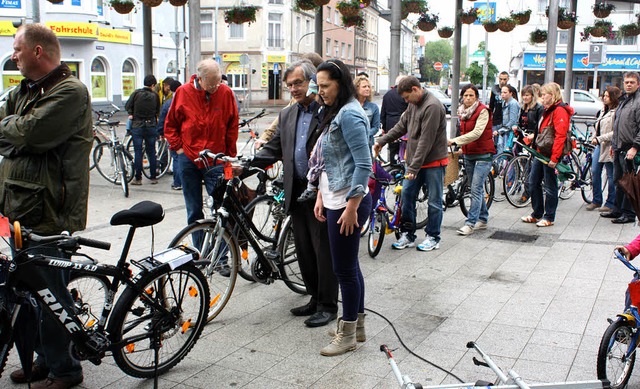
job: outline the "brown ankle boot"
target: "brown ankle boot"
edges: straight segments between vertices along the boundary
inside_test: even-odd
[[[366,313],[358,313],[358,317],[356,331],[356,342],[365,342],[366,340],[365,323],[365,319]],[[337,332],[337,328],[339,327],[339,323],[343,320],[340,317],[337,322],[336,329],[329,329],[327,333],[330,337],[335,337]]]
[[[320,353],[324,356],[335,356],[344,354],[348,351],[352,351],[356,349],[356,335],[355,337],[357,321],[346,321],[340,320],[338,326],[338,330],[335,336],[329,345],[321,349]]]

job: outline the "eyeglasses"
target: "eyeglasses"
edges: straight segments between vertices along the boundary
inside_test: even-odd
[[[307,80],[297,80],[290,83],[286,83],[286,87],[290,90],[294,88],[298,88],[302,86],[306,81]]]

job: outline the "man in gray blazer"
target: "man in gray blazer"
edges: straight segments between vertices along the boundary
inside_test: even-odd
[[[307,184],[308,158],[322,130],[317,117],[319,107],[314,94],[307,96],[309,83],[316,70],[312,63],[305,59],[295,63],[285,70],[283,79],[296,103],[282,110],[279,115],[279,122],[274,136],[253,159],[251,166],[265,167],[279,160],[283,161],[283,169],[286,211],[292,215],[295,246],[301,273],[306,285],[307,292],[312,296],[308,304],[290,310],[296,316],[310,316],[304,323],[310,327],[323,326],[336,319],[337,309],[338,283],[332,268],[330,251],[328,245],[327,226],[316,219],[313,212],[314,201],[299,202],[295,200],[305,191]]]

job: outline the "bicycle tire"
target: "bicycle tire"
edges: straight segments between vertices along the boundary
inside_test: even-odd
[[[172,164],[172,159],[166,139],[161,140],[156,140],[155,144],[156,146],[156,158],[157,168],[156,179],[160,178],[166,174]],[[150,167],[146,153],[146,148],[143,142],[142,149],[142,153],[143,159],[142,164],[143,166],[142,173],[146,178],[151,179]],[[131,137],[126,144],[126,148],[130,155],[135,155],[135,152],[133,142],[133,137]]]
[[[71,271],[68,288],[73,300],[76,315],[83,324],[85,329],[91,328],[98,323],[102,313],[111,283],[108,277],[102,275],[85,273],[79,273]]]
[[[633,328],[628,321],[619,319],[609,325],[602,337],[597,357],[597,377],[602,380],[605,379],[609,380],[612,389],[621,389],[625,388],[631,376],[636,358],[636,350],[633,351],[628,359],[625,359],[631,339],[633,336]]]
[[[386,233],[388,220],[387,219],[387,212],[378,210],[375,210],[371,222],[371,227],[369,231],[368,242],[367,247],[368,253],[371,258],[375,258],[379,253],[383,245],[384,240]]]
[[[272,195],[264,195],[255,198],[245,207],[245,211],[250,215],[252,221],[258,230],[265,236],[273,239],[273,242],[258,240],[263,250],[270,247],[275,240],[277,221],[274,216],[277,212],[273,213],[275,208],[284,206],[276,202]],[[235,226],[233,233],[237,237],[241,253],[240,258],[240,264],[238,272],[241,277],[249,281],[255,281],[251,274],[251,267],[257,256],[253,249],[238,226]]]
[[[128,185],[129,181],[127,173],[127,169],[125,167],[125,163],[126,159],[121,149],[120,152],[117,152],[117,157],[118,165],[120,166],[119,171],[120,177],[120,184],[124,193],[124,196],[127,197],[129,196],[129,189]]]
[[[507,201],[513,206],[517,208],[522,208],[528,206],[531,201],[531,197],[527,191],[527,183],[531,165],[531,157],[528,155],[521,155],[513,158],[507,165],[503,182],[503,188]]]
[[[279,177],[282,170],[282,166],[283,166],[281,161],[276,161],[270,168],[266,170],[266,172],[268,179],[272,181],[278,178]]]
[[[575,192],[575,181],[579,178],[577,177],[573,178],[562,181],[558,180],[558,188],[559,192],[558,195],[561,200],[566,200],[572,197]],[[573,152],[563,158],[562,162],[566,164],[570,167],[573,172],[580,172],[580,163],[577,155]]]
[[[164,373],[176,365],[188,354],[199,338],[206,322],[210,297],[206,278],[193,263],[188,263],[173,269],[163,267],[142,275],[133,287],[127,287],[116,303],[108,329],[112,342],[112,351],[115,362],[123,372],[131,376],[141,378],[151,378]],[[155,351],[151,345],[159,341],[158,366],[155,366]],[[147,300],[153,301],[167,309],[168,314],[156,309]],[[158,327],[157,339],[154,340],[154,329]]]
[[[504,191],[502,191],[503,186],[504,174],[507,165],[510,160],[514,158],[514,155],[510,152],[504,152],[499,154],[493,158],[491,175],[494,179],[494,188],[500,188],[501,194],[495,193],[494,194],[493,200],[497,202],[505,201],[506,195]]]
[[[222,248],[214,255],[213,250],[215,241],[214,232],[217,226],[213,220],[205,220],[192,223],[179,232],[170,243],[168,247],[176,247],[182,245],[197,248],[200,253],[200,259],[210,262],[197,267],[204,273],[208,283],[211,299],[207,322],[211,321],[221,312],[228,302],[234,289],[237,278],[240,255],[236,239],[232,235],[228,228],[223,231],[222,238]],[[226,270],[229,263],[228,269],[230,273],[228,277],[218,274],[222,270]],[[213,267],[208,266],[212,261]],[[198,236],[199,232],[202,236]]]
[[[416,229],[420,229],[424,228],[427,224],[428,220],[428,193],[426,184],[424,184],[418,192],[418,196],[416,200]]]
[[[288,216],[281,225],[282,231],[279,239],[278,248],[278,252],[280,256],[280,262],[278,266],[280,271],[280,275],[286,286],[291,290],[296,293],[304,295],[308,294],[305,282],[304,282],[299,265],[297,255],[293,232],[293,224],[291,218]]]
[[[584,203],[591,204],[593,200],[593,180],[591,166],[592,168],[591,161],[589,161],[584,168],[585,169],[583,174],[581,174],[580,183],[581,196],[582,196]],[[607,180],[605,180],[606,185]]]
[[[102,177],[112,184],[120,184],[118,171],[116,161],[116,153],[115,148],[111,146],[110,142],[102,142],[93,150],[93,158],[96,169]],[[124,166],[127,173],[127,180],[130,182],[133,178],[133,168],[131,159],[127,156],[123,158],[126,163]]]
[[[471,206],[471,191],[468,180],[465,180],[460,189],[460,194],[461,198],[459,202],[460,207],[462,212],[465,217],[467,217]],[[488,211],[493,203],[493,194],[495,191],[495,184],[494,179],[490,173],[485,180],[484,185],[484,198],[486,205]]]
[[[92,170],[96,167],[95,162],[93,157],[93,153],[96,147],[101,143],[102,143],[100,139],[96,136],[94,136],[93,139],[92,147],[91,152],[89,158],[89,170]]]
[[[15,332],[12,317],[15,309],[20,309],[13,304],[6,304],[0,311],[0,378],[5,369],[10,352],[12,350],[14,343],[14,334]],[[11,306],[10,310],[7,308]]]

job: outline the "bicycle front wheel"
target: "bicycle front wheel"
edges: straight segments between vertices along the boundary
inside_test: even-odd
[[[514,158],[509,162],[505,170],[503,180],[503,189],[507,200],[513,207],[522,208],[528,206],[531,201],[530,195],[527,190],[527,183],[531,167],[531,158],[525,154]]]
[[[128,287],[118,301],[109,324],[109,333],[112,339],[112,349],[114,360],[123,372],[131,376],[141,378],[151,378],[158,374],[163,374],[182,360],[198,340],[206,322],[209,306],[209,292],[204,275],[191,262],[172,270],[152,271],[142,276],[133,287]]]
[[[115,184],[118,177],[118,174],[116,166],[116,154],[114,149],[109,142],[103,142],[94,148],[93,153],[93,161],[96,168],[100,175],[110,182]]]
[[[128,188],[129,179],[128,172],[126,168],[126,159],[121,149],[117,154],[117,160],[119,165],[118,170],[120,178],[118,179],[122,188],[125,197],[129,197],[129,186]]]
[[[279,239],[278,248],[278,252],[280,256],[280,261],[279,268],[281,277],[289,289],[299,294],[307,295],[307,290],[306,285],[302,277],[298,261],[293,231],[293,224],[290,217],[287,217],[281,225],[282,231]]]
[[[207,318],[208,322],[214,319],[223,309],[229,300],[234,289],[238,273],[239,253],[237,243],[228,230],[223,231],[219,248],[214,254],[217,226],[214,221],[209,220],[190,224],[178,233],[168,247],[175,247],[183,245],[196,248],[200,253],[200,259],[209,262],[198,266],[206,276],[210,292],[209,313]]]
[[[266,241],[258,238],[257,240],[263,250],[275,244],[277,223],[275,215],[280,215],[284,216],[282,209],[282,204],[276,202],[273,196],[269,195],[258,196],[245,207],[245,211],[249,214],[254,225],[261,234],[270,239]],[[234,234],[238,239],[241,254],[240,258],[239,275],[243,278],[249,281],[255,281],[251,274],[251,267],[257,256],[247,239],[238,226],[234,226]]]
[[[171,165],[171,161],[172,161],[169,150],[168,143],[165,138],[161,140],[156,140],[155,144],[156,154],[156,178],[160,178],[167,173]],[[152,177],[150,169],[150,165],[145,144],[143,142],[142,149],[142,173],[146,178],[151,179]],[[126,144],[126,148],[130,155],[135,155],[133,140],[132,136]]]
[[[428,193],[426,184],[421,187],[418,193],[418,196],[416,200],[416,229],[423,229],[427,225],[428,219]]]
[[[84,325],[85,329],[91,328],[98,323],[103,311],[108,292],[111,284],[107,276],[79,273],[71,271],[68,289],[72,297],[76,315]]]
[[[629,322],[621,320],[617,320],[609,325],[602,338],[599,349],[597,359],[597,373],[598,379],[605,379],[609,380],[612,389],[620,389],[625,388],[631,376],[636,358],[636,350],[629,350],[629,347],[633,341],[634,331]]]
[[[459,202],[461,210],[464,216],[467,217],[468,213],[471,208],[471,189],[469,185],[469,181],[465,180],[460,190],[462,198]],[[488,210],[491,206],[493,201],[495,189],[494,184],[495,186],[494,178],[490,173],[485,180],[484,185],[484,190],[483,194],[484,200]]]
[[[593,183],[591,167],[591,163],[589,161],[584,168],[584,172],[581,176],[580,181],[580,185],[581,193],[584,203],[591,204],[593,200]],[[604,183],[606,184],[607,180],[605,179]]]
[[[89,155],[89,169],[91,170],[95,168],[95,162],[93,157],[93,153],[96,147],[100,145],[101,141],[97,136],[94,136],[93,141],[90,157]]]
[[[499,193],[495,192],[493,197],[494,201],[499,202],[505,200],[506,195],[502,188],[503,188],[504,175],[506,170],[506,167],[510,160],[514,157],[512,153],[508,152],[504,152],[499,154],[493,159],[491,175],[494,180],[494,188],[499,188]]]
[[[375,258],[379,253],[382,247],[386,233],[387,225],[387,213],[383,211],[376,210],[371,218],[368,241],[368,246],[367,246],[369,257]]]

